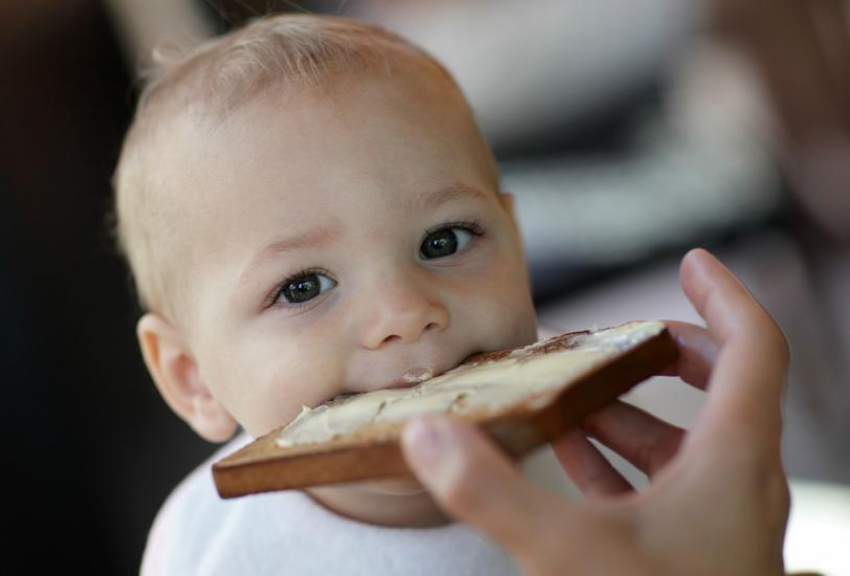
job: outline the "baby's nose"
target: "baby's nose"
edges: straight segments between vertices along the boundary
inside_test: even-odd
[[[370,313],[366,318],[363,328],[363,345],[370,349],[378,349],[394,341],[410,343],[416,342],[425,332],[440,332],[449,325],[449,312],[439,295],[413,278],[390,283],[384,283],[378,291],[374,293]]]

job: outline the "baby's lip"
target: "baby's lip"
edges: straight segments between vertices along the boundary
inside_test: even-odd
[[[401,376],[393,381],[387,388],[404,388],[414,386],[432,378],[438,375],[442,372],[433,364],[421,364],[410,368],[404,372]]]
[[[439,360],[432,361],[430,360],[420,361],[407,368],[402,374],[383,387],[384,389],[407,388],[415,386],[433,378],[441,375],[466,361],[471,357],[483,351],[477,349],[474,353],[461,356],[459,360],[451,360],[448,362],[443,362]]]

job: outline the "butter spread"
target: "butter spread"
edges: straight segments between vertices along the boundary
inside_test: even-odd
[[[518,405],[531,397],[560,390],[565,382],[588,372],[663,331],[665,325],[660,322],[630,322],[617,327],[586,333],[578,333],[568,338],[555,336],[506,353],[495,353],[494,358],[463,364],[437,377],[431,377],[412,387],[387,389],[337,398],[313,409],[305,406],[299,415],[282,430],[276,441],[280,448],[329,441],[371,424],[398,423],[414,416],[439,413],[453,413],[462,414],[483,409],[496,411]]]

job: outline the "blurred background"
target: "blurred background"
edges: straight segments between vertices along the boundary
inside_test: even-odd
[[[378,22],[418,42],[446,64],[465,91],[502,165],[505,188],[516,195],[543,330],[554,331],[600,327],[635,318],[674,318],[699,321],[678,289],[677,268],[680,257],[694,245],[712,249],[738,274],[783,327],[792,345],[784,453],[795,496],[787,553],[789,568],[849,574],[850,568],[837,543],[850,541],[850,134],[850,3],[843,0],[621,0],[447,1],[53,0],[0,2],[0,338],[0,365],[9,396],[3,401],[3,421],[12,457],[3,466],[7,497],[4,566],[26,574],[76,566],[91,574],[137,574],[148,529],[161,503],[180,480],[217,448],[199,439],[164,405],[145,370],[134,337],[136,309],[123,263],[115,253],[105,220],[110,201],[110,179],[139,89],[139,72],[150,66],[152,49],[165,45],[185,48],[269,11],[328,12]],[[660,377],[635,390],[629,399],[685,426],[699,407],[701,394]],[[558,488],[563,481],[548,476],[545,452],[527,463],[545,484]]]

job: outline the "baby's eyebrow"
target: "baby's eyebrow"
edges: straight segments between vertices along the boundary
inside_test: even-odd
[[[487,193],[474,187],[461,183],[453,183],[453,184],[428,191],[420,195],[416,200],[412,200],[409,207],[412,211],[425,210],[434,208],[446,202],[460,200],[470,200],[472,199],[486,201],[489,199]]]
[[[247,283],[255,271],[260,268],[268,261],[275,260],[280,254],[297,250],[320,248],[336,241],[342,234],[340,226],[326,225],[309,229],[304,232],[272,243],[263,248],[241,274],[239,280],[239,286]]]

